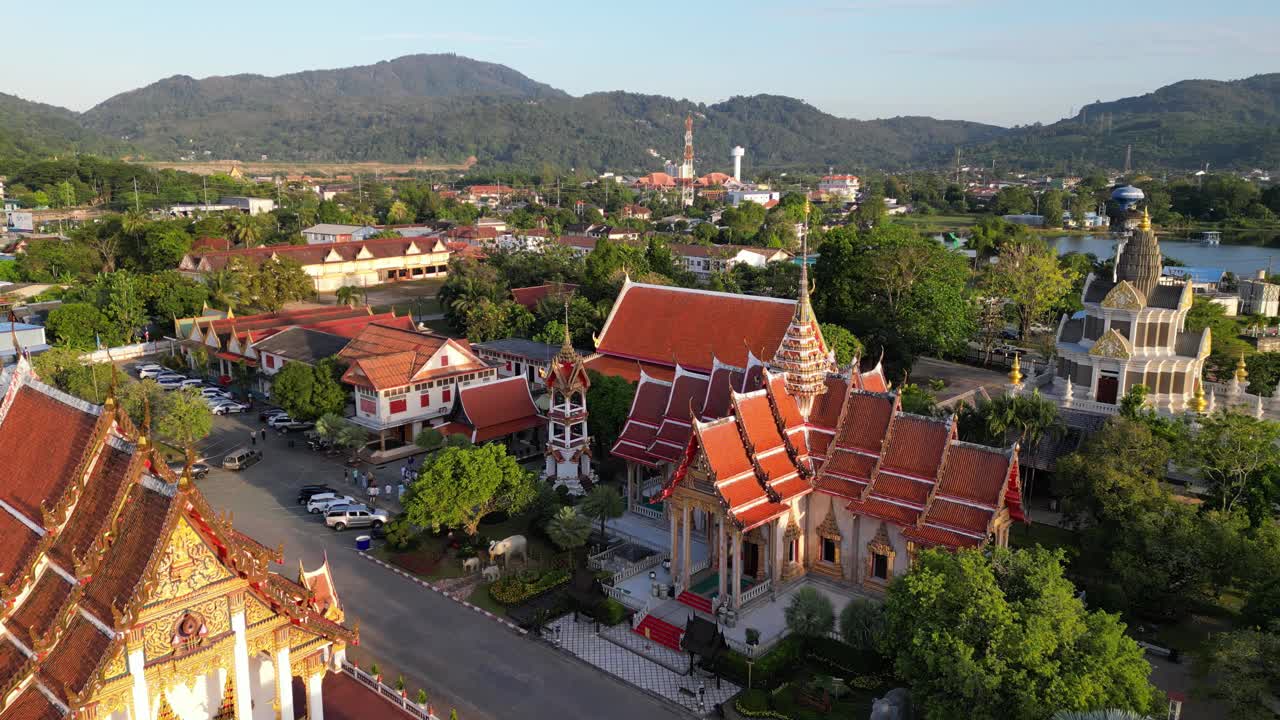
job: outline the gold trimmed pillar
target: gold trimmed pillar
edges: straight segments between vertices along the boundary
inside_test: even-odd
[[[682,552],[681,571],[681,589],[689,588],[691,577],[690,568],[692,563],[690,550],[691,540],[691,510],[689,502],[685,501],[682,505],[682,535],[681,548]]]
[[[132,692],[133,720],[150,720],[149,692],[145,674],[144,634],[142,626],[137,626],[127,631],[125,635],[127,666],[133,681]]]
[[[242,590],[229,594],[228,600],[231,617],[231,626],[234,633],[233,669],[235,684],[238,689],[235,699],[237,716],[241,718],[252,718],[252,688],[246,632],[247,624],[245,609],[246,593]]]
[[[285,626],[274,630],[275,656],[276,701],[278,705],[280,720],[295,720],[293,704],[292,679],[292,670],[290,662],[290,648],[289,627]]]
[[[733,573],[731,590],[733,601],[732,606],[734,610],[740,609],[741,603],[742,553],[743,535],[741,530],[735,529],[733,535]]]
[[[718,517],[718,536],[717,540],[718,546],[718,590],[717,603],[723,603],[726,597],[725,593],[728,582],[727,534],[725,525],[727,518],[722,512]]]

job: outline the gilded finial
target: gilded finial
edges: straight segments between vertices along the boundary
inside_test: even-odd
[[[1144,207],[1143,214],[1140,224],[1140,230],[1145,231],[1150,231],[1152,228],[1151,221],[1148,208]]]
[[[1242,385],[1244,384],[1248,376],[1244,354],[1242,351],[1235,367],[1234,376],[1237,382]]]
[[[117,366],[113,363],[111,369],[110,380],[107,395],[104,401],[104,407],[109,410],[114,408],[116,404],[117,382],[118,370]]]
[[[138,447],[146,447],[149,443],[149,435],[152,423],[151,416],[151,409],[150,396],[145,390],[142,394],[143,412],[143,416],[141,425],[138,429],[139,433],[138,442]]]
[[[1208,404],[1204,394],[1203,383],[1197,378],[1195,384],[1195,388],[1191,404],[1191,410],[1197,414],[1204,414],[1207,408]]]
[[[1016,386],[1021,384],[1024,377],[1021,371],[1020,360],[1020,355],[1015,354],[1013,360],[1010,371],[1008,376],[1012,384]]]

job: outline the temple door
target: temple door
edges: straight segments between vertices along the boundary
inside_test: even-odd
[[[1118,394],[1119,378],[1114,376],[1100,375],[1097,382],[1097,393],[1096,398],[1098,402],[1102,403],[1113,404],[1117,402]]]
[[[752,542],[744,542],[742,547],[743,563],[743,574],[748,576],[757,577],[759,572],[759,544]]]

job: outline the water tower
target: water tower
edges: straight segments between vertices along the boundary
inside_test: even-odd
[[[745,149],[740,146],[734,146],[731,151],[731,155],[733,162],[733,176],[735,181],[741,182],[741,169],[742,159],[745,154]]]

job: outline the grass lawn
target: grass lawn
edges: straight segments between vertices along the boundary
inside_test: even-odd
[[[494,601],[490,595],[489,590],[492,583],[485,582],[476,586],[467,600],[470,603],[501,617],[505,617],[507,613],[506,607]]]
[[[1061,548],[1071,552],[1078,549],[1078,542],[1075,533],[1071,530],[1047,524],[1034,522],[1030,524],[1017,523],[1013,525],[1010,531],[1010,546],[1018,548],[1027,548],[1039,545],[1049,549],[1056,549]]]
[[[966,228],[974,225],[981,219],[981,215],[905,215],[894,218],[892,221],[920,227],[926,229],[949,229]]]
[[[387,551],[386,560],[428,580],[437,580],[464,576],[463,562],[449,548],[449,538],[425,535],[416,549],[401,553]],[[492,540],[500,540],[513,535],[523,535],[528,540],[529,567],[540,567],[550,562],[559,552],[540,536],[529,534],[529,519],[527,515],[519,515],[497,523],[480,525],[479,534]]]
[[[1213,633],[1228,631],[1236,627],[1240,610],[1244,603],[1244,598],[1232,591],[1227,591],[1215,602],[1199,607],[1187,617],[1171,624],[1144,623],[1140,621],[1130,623],[1131,634],[1138,639],[1166,648],[1176,649],[1184,654],[1198,650]]]

